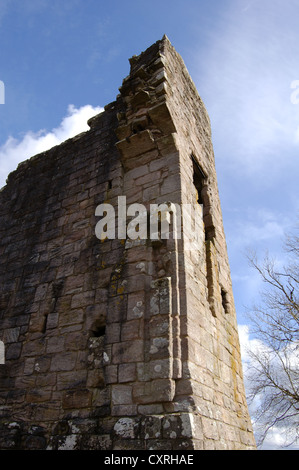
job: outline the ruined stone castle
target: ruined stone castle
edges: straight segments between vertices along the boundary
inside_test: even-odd
[[[103,112],[89,120],[90,130],[22,163],[9,175],[6,186],[0,191],[0,278],[0,341],[6,357],[0,365],[0,449],[57,449],[144,450],[255,449],[255,443],[245,397],[236,318],[227,252],[217,185],[209,117],[183,62],[168,39],[164,38],[130,60],[130,73],[123,81],[119,95]],[[136,219],[141,204],[147,212],[146,220],[151,220],[150,205],[171,207],[192,207],[188,219],[180,219],[181,236],[174,236],[174,211],[159,212],[154,236],[141,236],[141,219]],[[107,206],[115,208],[115,219],[102,223],[100,237],[96,233],[96,227],[103,219]],[[162,236],[163,222],[169,223],[169,236]],[[125,202],[130,211],[120,213],[119,201]],[[115,237],[107,237],[107,227],[111,221]],[[128,237],[127,226],[135,220],[132,231],[136,236]]]

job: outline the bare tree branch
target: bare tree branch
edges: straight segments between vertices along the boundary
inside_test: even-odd
[[[263,442],[269,431],[275,427],[288,429],[288,444],[299,441],[299,286],[299,237],[292,234],[286,237],[285,249],[290,257],[289,264],[283,269],[277,269],[274,261],[267,253],[262,263],[259,262],[255,253],[248,255],[250,265],[259,273],[265,287],[260,297],[260,305],[254,305],[247,314],[252,326],[251,333],[258,340],[254,350],[249,350],[250,366],[248,370],[249,392],[249,403],[258,402],[253,418],[254,423],[259,435],[257,439],[259,444]]]

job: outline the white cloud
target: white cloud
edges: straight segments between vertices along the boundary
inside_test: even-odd
[[[280,251],[282,242],[285,234],[288,230],[292,222],[288,216],[278,211],[277,212],[261,207],[248,207],[246,211],[244,210],[239,213],[234,212],[233,217],[229,218],[227,224],[230,230],[227,238],[230,246],[239,253],[239,250],[242,249],[243,253],[258,247],[269,248]]]
[[[73,105],[69,105],[66,116],[62,120],[59,126],[49,131],[41,130],[36,133],[28,131],[23,138],[19,140],[13,137],[9,137],[5,143],[0,148],[0,188],[5,185],[6,178],[11,171],[15,170],[19,163],[37,154],[47,150],[60,143],[85,131],[90,130],[87,122],[89,118],[103,111],[103,108],[86,105],[77,109]]]
[[[247,371],[249,363],[251,362],[251,358],[248,352],[251,351],[257,352],[258,351],[263,351],[269,349],[261,341],[250,337],[250,326],[245,324],[238,326],[239,335],[241,351],[242,360],[245,365],[245,371]]]
[[[285,435],[287,434],[288,430],[286,427],[282,427],[278,428],[274,427],[269,433],[260,449],[263,450],[275,450],[284,448],[285,442]],[[290,448],[290,450],[299,450],[299,445],[293,444]],[[285,449],[288,450],[288,448]]]

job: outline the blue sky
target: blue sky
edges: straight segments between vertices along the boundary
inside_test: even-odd
[[[149,1],[90,0],[0,0],[0,80],[5,84],[5,104],[0,104],[0,186],[4,185],[7,174],[15,168],[19,162],[85,129],[87,119],[116,98],[123,79],[129,74],[128,58],[141,52],[166,34],[183,59],[210,115],[219,187],[239,325],[246,324],[245,310],[258,296],[260,282],[255,272],[249,268],[246,257],[246,250],[254,249],[262,256],[266,248],[283,265],[284,257],[281,246],[285,231],[293,230],[298,216],[299,202],[298,189],[299,105],[294,98],[292,83],[299,79],[298,40],[299,1],[295,0],[155,0]]]

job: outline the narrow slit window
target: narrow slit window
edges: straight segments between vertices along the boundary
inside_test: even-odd
[[[43,322],[42,331],[43,334],[45,334],[47,330],[47,324],[48,318],[48,314],[45,314]]]
[[[228,314],[230,311],[230,307],[228,297],[228,293],[222,288],[221,287],[221,292],[222,304],[224,312],[224,313]]]
[[[217,256],[215,246],[215,229],[211,209],[210,193],[211,189],[208,184],[208,178],[195,157],[191,155],[193,167],[193,183],[196,189],[196,194],[197,200],[196,202],[202,206],[203,221],[205,241],[206,259],[207,298],[209,303],[212,314],[216,317],[219,310],[219,303],[215,294],[219,288],[217,268]],[[225,312],[228,313],[228,306],[226,293],[222,289],[221,296],[223,293],[222,304]]]
[[[207,180],[207,176],[193,155],[192,154],[193,170],[193,183],[196,189],[197,193],[197,203],[201,205],[203,210],[203,218],[205,233],[205,241],[212,240],[215,236],[215,228],[213,224],[213,220],[210,211],[211,206],[210,205]]]
[[[207,178],[205,174],[198,163],[196,161],[194,156],[192,156],[193,168],[193,183],[196,189],[197,193],[197,203],[201,205],[205,204],[204,203],[202,195],[202,191],[204,184],[204,182]]]

